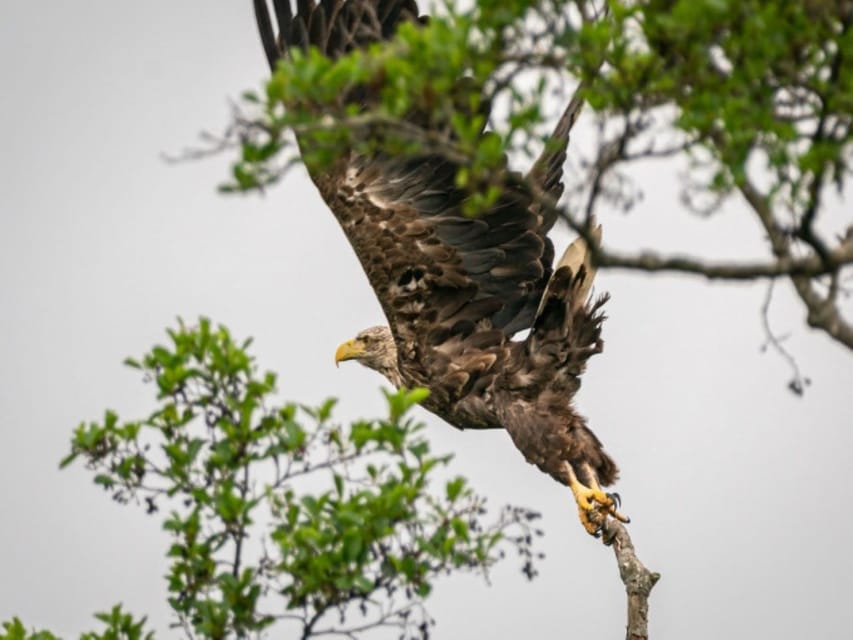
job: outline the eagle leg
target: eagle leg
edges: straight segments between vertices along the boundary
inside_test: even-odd
[[[569,480],[569,485],[574,495],[578,508],[580,521],[588,533],[596,537],[600,536],[604,519],[609,515],[624,523],[630,522],[629,518],[617,510],[621,501],[619,495],[604,492],[599,485],[595,472],[587,463],[582,466],[588,485],[582,484],[570,463],[564,462]]]

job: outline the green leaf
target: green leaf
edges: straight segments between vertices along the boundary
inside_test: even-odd
[[[363,547],[363,543],[360,535],[356,532],[350,532],[344,536],[344,559],[348,562],[354,562],[358,559]]]
[[[461,477],[457,477],[446,484],[446,496],[449,502],[455,501],[460,495],[466,483],[465,479]]]
[[[327,420],[331,415],[332,410],[337,402],[337,398],[329,398],[318,408],[317,413],[317,417],[321,422]]]

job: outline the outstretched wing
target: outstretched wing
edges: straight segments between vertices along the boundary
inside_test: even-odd
[[[581,86],[577,86],[572,98],[557,123],[542,152],[527,175],[527,182],[533,184],[540,190],[539,199],[545,201],[537,203],[536,207],[542,217],[542,233],[547,233],[555,223],[558,216],[557,204],[564,190],[562,179],[570,133],[581,112],[584,102],[581,96]]]
[[[405,160],[379,152],[367,156],[348,150],[332,168],[311,176],[345,231],[381,303],[404,358],[421,360],[428,367],[430,358],[443,358],[452,343],[455,359],[471,345],[486,346],[531,325],[552,269],[553,247],[545,235],[554,218],[540,212],[523,181],[507,171],[504,188],[495,205],[474,219],[461,212],[467,193],[455,185],[458,164],[441,155],[431,154]],[[403,20],[424,22],[413,0],[325,0],[319,4],[310,0],[300,1],[295,15],[288,2],[274,1],[279,33],[276,37],[265,1],[254,0],[261,37],[271,66],[292,47],[314,46],[332,57],[374,41],[390,37]],[[545,191],[558,198],[565,145],[549,145],[534,170]],[[370,105],[369,89],[364,89],[358,100]]]

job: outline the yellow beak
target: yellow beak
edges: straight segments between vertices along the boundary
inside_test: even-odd
[[[359,357],[365,353],[365,348],[363,343],[355,339],[352,339],[345,342],[338,347],[335,353],[335,361],[336,367],[341,362]]]

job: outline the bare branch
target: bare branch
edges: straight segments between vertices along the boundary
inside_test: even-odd
[[[766,337],[766,341],[762,348],[762,352],[766,351],[768,347],[773,347],[775,351],[787,361],[792,370],[793,376],[788,384],[788,388],[797,395],[803,395],[805,389],[811,382],[809,378],[802,376],[798,365],[794,357],[781,343],[786,336],[781,337],[777,336],[772,330],[770,326],[769,315],[770,306],[775,282],[770,280],[764,302],[761,309],[762,321],[765,331]]]
[[[637,557],[634,546],[625,526],[613,518],[606,518],[603,524],[603,539],[606,544],[612,546],[617,562],[621,579],[626,588],[627,598],[627,617],[626,640],[648,640],[648,599],[651,591],[660,578],[660,574],[649,570]]]
[[[675,272],[699,275],[709,279],[736,280],[752,280],[762,278],[776,278],[786,276],[795,276],[809,278],[835,273],[840,267],[853,264],[853,242],[843,244],[827,254],[825,262],[817,254],[802,258],[793,258],[790,254],[780,257],[776,261],[755,263],[708,262],[685,256],[665,256],[652,252],[643,252],[636,254],[621,254],[603,250],[595,252],[594,259],[597,266],[652,272]]]

